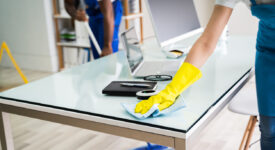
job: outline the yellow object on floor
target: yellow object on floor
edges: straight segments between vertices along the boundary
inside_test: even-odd
[[[28,82],[28,80],[27,79],[17,64],[10,51],[7,44],[4,42],[3,42],[1,46],[0,53],[0,63],[1,63],[3,51],[6,50],[6,51],[14,66],[18,72],[22,79],[25,83],[26,85]]]
[[[151,96],[148,100],[144,100],[140,102],[136,105],[135,112],[138,113],[144,114],[151,109],[151,107],[155,104],[159,104],[158,107],[160,111],[167,108],[173,104],[178,96],[188,87],[200,78],[201,78],[202,75],[200,70],[191,64],[184,62],[177,72],[172,81],[168,84],[164,90],[160,91],[157,95]]]

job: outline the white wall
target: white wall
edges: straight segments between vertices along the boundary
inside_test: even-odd
[[[51,0],[2,0],[0,2],[0,42],[6,41],[14,57],[18,64],[21,68],[26,69],[46,71],[57,71],[57,55],[54,36],[53,23],[51,7]],[[3,66],[12,66],[11,62],[6,54],[4,53],[2,61],[0,65]]]
[[[206,26],[211,15],[214,7],[215,0],[193,0],[197,11],[200,22],[203,27],[205,27]]]
[[[258,30],[258,19],[255,17],[251,15],[251,10],[243,3],[239,3],[235,8],[229,22],[229,28],[230,34],[235,35],[256,35]]]

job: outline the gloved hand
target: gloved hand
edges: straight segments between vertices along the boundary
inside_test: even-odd
[[[157,95],[151,96],[148,100],[144,100],[140,102],[136,105],[135,112],[135,113],[139,113],[144,114],[148,111],[149,111],[151,107],[155,104],[159,104],[158,107],[160,111],[167,108],[173,104],[178,96],[188,87],[200,78],[201,78],[202,74],[201,74],[200,70],[191,64],[184,62],[174,77],[172,81],[168,84],[164,90],[160,91]]]

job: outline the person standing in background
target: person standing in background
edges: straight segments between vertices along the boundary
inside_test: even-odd
[[[67,11],[73,19],[75,19],[79,21],[89,21],[89,24],[92,31],[99,45],[102,50],[102,52],[101,57],[98,53],[92,41],[90,40],[92,50],[94,58],[95,59],[111,54],[118,51],[119,39],[119,27],[120,25],[123,12],[122,5],[120,0],[85,0],[86,6],[86,10],[82,10],[78,9],[78,6],[80,2],[80,0],[65,0],[65,7]],[[89,16],[89,20],[87,19],[86,14]]]

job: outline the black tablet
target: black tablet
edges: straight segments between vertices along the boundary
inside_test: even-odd
[[[136,93],[139,91],[144,90],[155,89],[157,84],[157,82],[152,82],[134,81],[112,81],[109,85],[102,90],[102,93],[107,95],[124,96],[136,96]],[[147,86],[142,86],[143,85],[149,85]],[[140,84],[141,86],[139,86]]]

